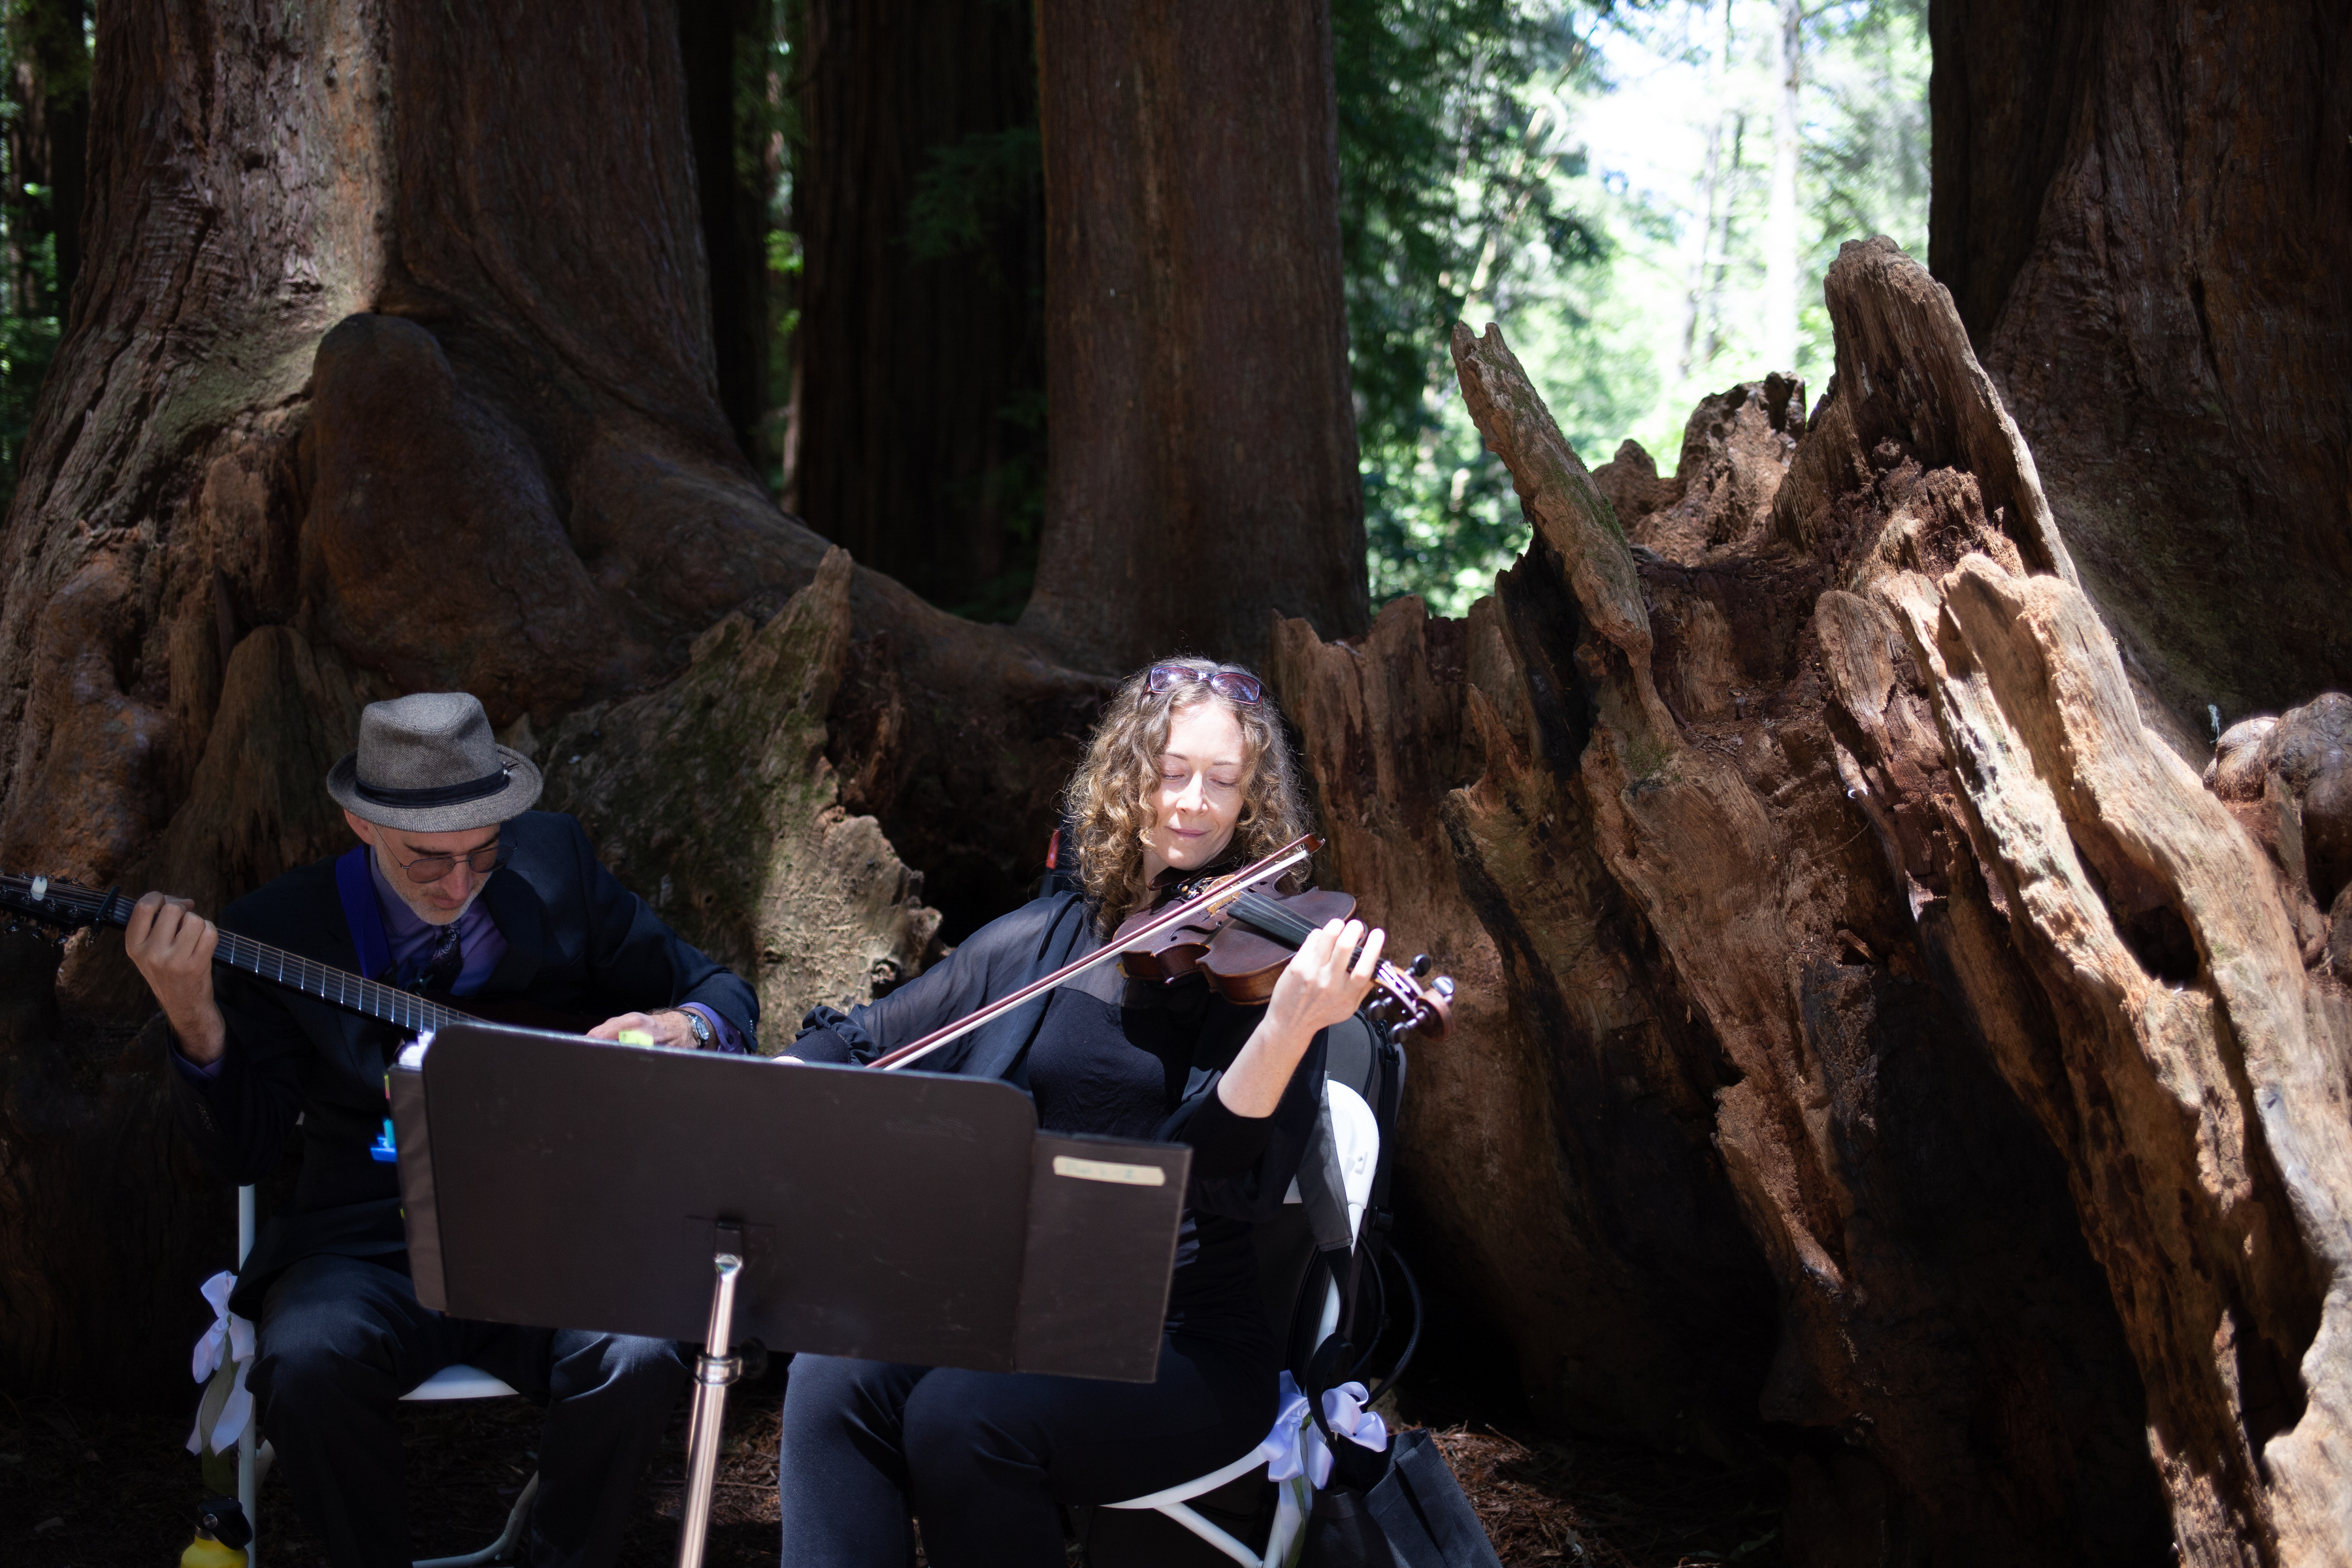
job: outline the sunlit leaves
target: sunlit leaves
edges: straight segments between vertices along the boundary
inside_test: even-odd
[[[1608,5],[1528,0],[1336,0],[1344,233],[1373,601],[1417,592],[1439,613],[1461,614],[1524,545],[1528,532],[1504,475],[1480,447],[1454,389],[1444,346],[1454,320],[1500,322],[1572,445],[1596,467],[1633,435],[1672,472],[1684,418],[1698,397],[1772,369],[1759,361],[1769,151],[1779,93],[1770,61],[1776,0],[1664,0]],[[1924,246],[1927,159],[1926,0],[1830,0],[1807,5],[1801,112],[1799,366],[1816,395],[1826,378],[1831,342],[1818,280],[1842,241],[1883,232],[1913,247]]]

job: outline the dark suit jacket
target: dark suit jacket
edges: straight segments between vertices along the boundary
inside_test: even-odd
[[[216,994],[229,1037],[216,1077],[199,1082],[178,1069],[169,1073],[186,1123],[213,1165],[239,1184],[264,1179],[278,1163],[288,1129],[301,1116],[302,1163],[292,1206],[267,1226],[241,1274],[234,1309],[257,1320],[262,1291],[285,1267],[320,1252],[377,1258],[398,1267],[405,1248],[395,1166],[368,1154],[387,1114],[384,1073],[400,1039],[394,1028],[286,988],[223,969],[215,971]],[[501,837],[515,845],[509,863],[491,875],[481,895],[509,950],[480,992],[457,1003],[520,1000],[595,1022],[621,1013],[699,1003],[729,1020],[747,1041],[756,1037],[757,1003],[750,985],[680,939],[598,862],[578,822],[567,816],[532,811],[504,824]],[[348,971],[358,970],[357,950],[337,893],[332,859],[292,871],[225,910],[220,926]]]

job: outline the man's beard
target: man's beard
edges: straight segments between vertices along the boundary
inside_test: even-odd
[[[445,911],[430,905],[419,903],[422,892],[413,893],[409,890],[418,885],[405,881],[405,872],[390,862],[390,857],[379,846],[377,849],[383,873],[383,879],[411,911],[430,925],[436,926],[450,924],[462,918],[487,888],[488,877],[478,878],[465,901],[453,911]]]

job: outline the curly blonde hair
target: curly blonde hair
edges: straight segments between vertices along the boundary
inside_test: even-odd
[[[1144,874],[1144,835],[1155,823],[1160,764],[1175,714],[1208,704],[1222,706],[1234,718],[1244,738],[1248,775],[1233,843],[1246,861],[1261,858],[1308,830],[1294,756],[1271,699],[1244,705],[1213,690],[1205,680],[1185,682],[1164,695],[1150,692],[1149,666],[1126,680],[1094,731],[1084,760],[1065,790],[1064,807],[1072,826],[1083,889],[1104,931],[1110,931],[1150,894]],[[1251,672],[1203,658],[1155,660],[1155,664],[1188,666],[1204,676],[1221,671]]]

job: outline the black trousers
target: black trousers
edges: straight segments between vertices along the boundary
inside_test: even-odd
[[[905,1568],[914,1561],[910,1515],[920,1517],[926,1559],[936,1567],[1061,1568],[1065,1556],[1057,1504],[1125,1501],[1213,1471],[1236,1459],[1265,1436],[1278,1408],[1278,1371],[1263,1352],[1240,1351],[1215,1340],[1178,1334],[1164,1337],[1156,1382],[1145,1385],[1034,1374],[989,1373],[800,1355],[790,1365],[779,1465],[783,1568]]]
[[[689,1377],[673,1342],[493,1324],[449,1318],[420,1305],[404,1273],[362,1259],[319,1255],[289,1268],[268,1290],[249,1384],[263,1434],[272,1441],[303,1520],[322,1537],[337,1568],[407,1568],[414,1559],[394,1406],[401,1394],[447,1365],[471,1364],[501,1379],[547,1409],[540,1457],[541,1484],[525,1544],[532,1568],[598,1568],[614,1563],[639,1475]]]

